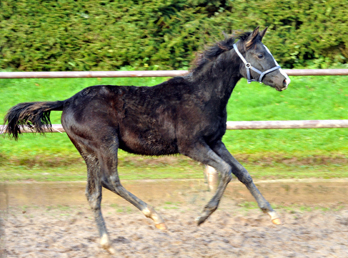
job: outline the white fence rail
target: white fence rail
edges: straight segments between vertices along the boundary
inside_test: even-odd
[[[33,78],[89,78],[122,77],[168,77],[181,76],[186,75],[189,71],[181,70],[159,70],[157,71],[67,71],[45,72],[0,72],[0,79]],[[348,69],[293,69],[289,70],[283,70],[290,76],[333,76],[348,75]]]
[[[170,77],[186,75],[188,71],[169,70],[167,71],[82,71],[60,72],[0,72],[0,79],[29,78],[91,78],[114,77]],[[348,128],[348,120],[292,120],[288,121],[227,121],[227,130],[256,129],[295,129],[318,128]],[[348,75],[348,69],[293,69],[284,71],[290,76],[319,76]],[[52,132],[65,132],[60,124],[54,124],[52,127]],[[22,132],[32,132],[29,127],[24,127]],[[4,130],[4,126],[0,126],[0,134],[2,134]]]
[[[227,130],[239,130],[260,129],[299,129],[322,128],[348,128],[348,120],[290,120],[286,121],[227,121]],[[63,127],[59,124],[52,124],[52,130],[45,130],[45,132],[61,132],[59,133],[65,132]],[[32,133],[33,131],[29,127],[25,126],[21,128],[23,133]],[[4,126],[0,126],[0,134],[4,134]]]

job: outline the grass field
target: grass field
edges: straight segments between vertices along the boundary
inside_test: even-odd
[[[224,141],[228,149],[247,166],[254,177],[259,178],[348,177],[348,129],[288,129],[284,130],[231,130],[226,133]],[[348,77],[341,76],[331,77],[293,77],[288,90],[282,92],[278,92],[271,88],[257,83],[248,84],[243,80],[236,86],[228,105],[228,121],[277,120],[344,119],[348,119]],[[2,180],[83,180],[85,176],[85,167],[77,152],[65,134],[54,133],[43,136],[35,134],[23,134],[17,142],[6,137],[0,136],[0,176]],[[105,78],[101,79],[0,79],[0,115],[2,119],[8,109],[19,102],[64,100],[80,90],[88,86],[101,84],[124,85],[156,85],[166,78]],[[155,178],[202,178],[202,166],[182,156],[175,156],[159,158],[135,156],[120,152],[120,170],[121,178],[128,179]],[[60,112],[52,112],[51,118],[53,123],[60,123]]]

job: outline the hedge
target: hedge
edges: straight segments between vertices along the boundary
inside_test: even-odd
[[[7,0],[0,2],[0,69],[19,71],[52,71],[91,70],[116,70],[129,65],[137,69],[187,69],[196,52],[203,50],[205,46],[223,38],[222,31],[229,33],[240,30],[252,30],[258,25],[262,28],[269,26],[265,42],[281,65],[288,68],[313,65],[320,68],[337,63],[346,63],[348,56],[348,8],[344,0],[309,0],[305,1],[293,0],[231,0],[219,1],[197,0],[149,0],[145,1],[129,0],[77,0]]]

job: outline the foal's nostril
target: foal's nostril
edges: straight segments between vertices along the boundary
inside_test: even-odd
[[[287,87],[287,82],[285,78],[283,81],[283,86],[284,88]]]

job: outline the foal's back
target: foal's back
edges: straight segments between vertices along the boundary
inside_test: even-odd
[[[187,141],[186,137],[192,133],[202,117],[200,115],[202,108],[199,100],[195,97],[194,90],[184,78],[179,77],[170,80],[158,85],[151,87],[117,86],[104,85],[88,87],[75,95],[66,101],[62,118],[62,123],[68,133],[73,128],[80,131],[80,136],[91,135],[89,131],[94,130],[99,136],[116,135],[118,138],[119,148],[132,153],[147,155],[157,155],[174,154],[179,152],[178,145],[181,141]]]

